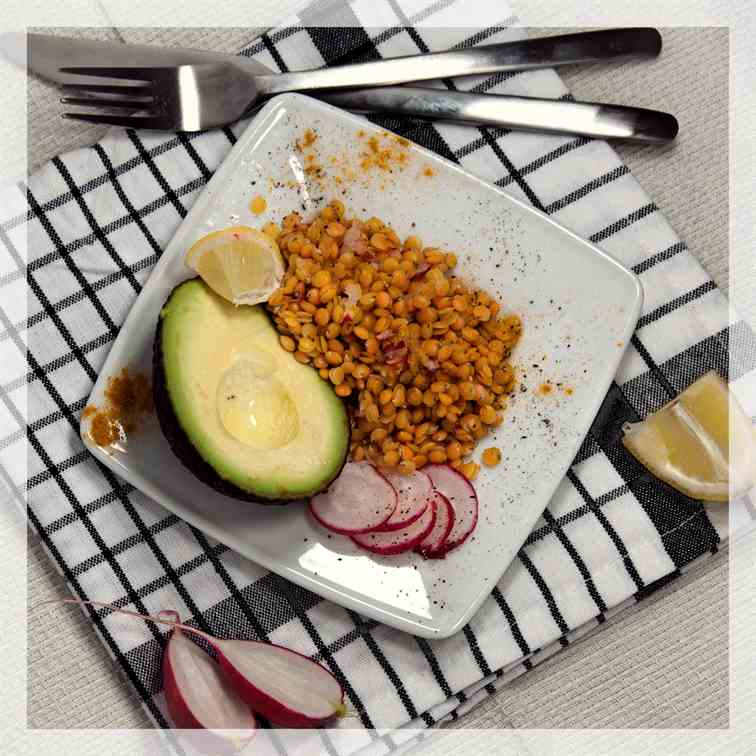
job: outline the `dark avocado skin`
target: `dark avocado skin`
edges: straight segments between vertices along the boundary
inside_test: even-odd
[[[202,482],[222,494],[235,499],[266,505],[286,505],[297,499],[273,499],[256,496],[221,478],[197,451],[188,438],[175,414],[167,388],[162,357],[162,316],[159,316],[153,345],[153,378],[152,385],[154,406],[161,430],[173,452],[182,464]],[[334,477],[320,490],[325,490],[338,477],[347,461],[346,455]],[[168,296],[166,304],[171,298],[180,283]],[[351,435],[351,425],[348,424],[348,434]]]

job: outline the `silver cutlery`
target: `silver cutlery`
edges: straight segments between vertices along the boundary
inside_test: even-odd
[[[461,92],[415,87],[379,87],[373,89],[315,92],[325,101],[355,110],[399,113],[433,119],[442,119],[557,133],[648,142],[664,142],[675,138],[678,129],[675,117],[662,112],[624,106]],[[65,113],[63,117],[127,127],[175,131],[197,131],[233,122],[250,112],[249,75],[226,62],[165,67],[78,67],[60,69],[66,74],[107,79],[110,83],[63,84],[65,89],[86,96],[66,97],[61,102],[70,105],[135,110],[137,114],[97,113]]]
[[[27,62],[30,69],[47,78],[69,85],[68,104],[103,107],[107,112],[69,113],[69,117],[143,128],[194,130],[220,125],[248,114],[268,96],[283,91],[306,91],[332,103],[357,111],[387,112],[524,129],[643,141],[665,141],[674,138],[678,125],[672,116],[638,108],[486,95],[430,89],[395,87],[333,90],[345,87],[389,84],[455,75],[481,74],[574,63],[658,56],[662,43],[658,30],[647,28],[629,28],[569,34],[350,65],[312,71],[273,74],[253,59],[209,51],[109,43],[38,34],[0,36],[0,48],[6,57],[20,64]],[[129,65],[138,59],[149,75],[140,80]],[[128,80],[108,78],[102,64],[121,71]],[[70,75],[71,68],[98,68],[85,77]],[[212,88],[218,84],[229,94],[221,99]]]

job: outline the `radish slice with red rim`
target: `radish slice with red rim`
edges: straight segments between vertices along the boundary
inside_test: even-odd
[[[218,665],[208,654],[189,639],[180,628],[175,628],[165,650],[163,660],[163,679],[167,708],[176,726],[183,729],[204,729],[226,739],[247,741],[252,738],[256,730],[255,718],[249,706],[239,697]]]
[[[445,554],[443,547],[455,522],[455,511],[449,500],[438,491],[434,491],[434,500],[436,504],[436,520],[433,528],[422,542],[415,547],[416,551],[426,558],[441,558]]]
[[[376,531],[358,535],[352,536],[352,540],[359,546],[373,553],[383,555],[394,555],[411,550],[424,539],[433,528],[436,518],[436,506],[435,501],[431,499],[428,506],[420,517],[408,526],[400,530],[380,532]]]
[[[455,519],[451,530],[436,555],[444,554],[462,544],[469,536],[475,528],[478,517],[478,502],[476,493],[472,485],[463,475],[446,465],[429,465],[422,469],[430,477],[435,489],[448,499],[454,509]]]
[[[215,639],[213,644],[220,666],[238,695],[256,712],[264,716],[275,724],[290,728],[299,727],[316,727],[344,713],[344,692],[338,681],[327,669],[305,656],[284,647],[262,642]]]
[[[410,475],[404,475],[396,473],[384,473],[386,478],[396,491],[398,499],[396,508],[388,520],[378,527],[375,531],[391,531],[405,528],[421,517],[434,493],[432,482],[428,476],[421,472],[415,472]]]
[[[397,492],[385,477],[374,467],[367,463],[357,463],[351,462],[346,464],[338,478],[331,484],[328,490],[311,498],[309,504],[310,511],[316,520],[325,527],[335,532],[348,535],[366,533],[379,527],[390,518],[397,506]]]

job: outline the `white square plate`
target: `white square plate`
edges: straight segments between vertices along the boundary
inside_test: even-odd
[[[426,561],[416,554],[380,558],[357,549],[349,539],[329,534],[313,523],[301,504],[267,507],[230,499],[203,485],[177,461],[153,420],[125,448],[105,450],[92,445],[83,426],[82,437],[94,455],[126,480],[199,529],[274,572],[330,600],[418,636],[446,638],[463,627],[496,584],[533,527],[570,464],[612,380],[640,312],[643,291],[636,277],[600,250],[542,214],[430,152],[412,144],[403,169],[362,171],[350,179],[343,175],[345,162],[356,168],[366,140],[356,132],[381,135],[382,131],[365,120],[305,96],[290,94],[272,99],[256,116],[191,209],[162,256],[118,335],[89,401],[101,405],[106,379],[125,366],[149,372],[154,331],[159,311],[173,287],[190,275],[182,257],[194,241],[214,229],[238,223],[259,227],[296,209],[308,216],[335,196],[359,217],[378,216],[393,226],[401,237],[415,232],[425,243],[457,252],[461,275],[485,289],[524,319],[523,337],[513,357],[521,385],[511,401],[503,423],[483,445],[501,447],[504,460],[494,469],[483,468],[475,484],[480,503],[480,518],[473,538],[442,560]],[[308,127],[318,133],[315,148],[326,175],[314,184],[303,173],[302,157],[293,146]],[[247,207],[255,194],[266,196],[267,212],[255,217]],[[538,390],[546,380],[553,386],[550,394]]]

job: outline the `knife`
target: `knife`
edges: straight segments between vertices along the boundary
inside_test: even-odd
[[[462,48],[338,66],[333,68],[272,74],[267,68],[245,56],[180,48],[165,48],[76,39],[40,34],[28,34],[26,40],[28,67],[52,81],[64,81],[57,69],[82,66],[174,65],[222,60],[231,61],[248,72],[262,77],[265,85],[256,87],[268,95],[286,91],[390,85],[438,78],[550,67],[561,65],[633,58],[652,58],[658,56],[662,47],[662,39],[657,29],[640,27],[596,30],[543,37],[520,39],[477,47]],[[23,34],[11,33],[0,36],[0,49],[15,62],[23,65]]]

